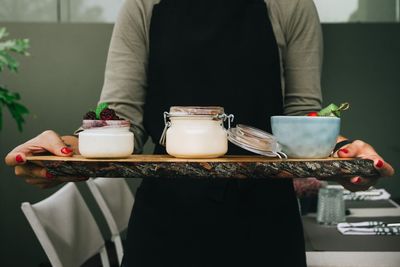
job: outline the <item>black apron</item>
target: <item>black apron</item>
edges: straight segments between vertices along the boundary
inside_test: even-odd
[[[150,47],[148,71],[148,84],[144,116],[144,125],[154,142],[158,144],[164,125],[162,113],[174,105],[189,106],[223,106],[226,112],[234,114],[236,122],[247,124],[270,131],[269,116],[282,114],[282,97],[279,52],[265,3],[261,0],[164,0],[154,6],[150,28]],[[129,226],[124,262],[125,267],[162,266],[192,267],[197,266],[306,266],[303,235],[296,197],[291,180],[222,180],[166,179],[144,179],[138,190]],[[249,154],[240,148],[230,145],[229,154]],[[164,154],[166,149],[157,144],[155,154]]]

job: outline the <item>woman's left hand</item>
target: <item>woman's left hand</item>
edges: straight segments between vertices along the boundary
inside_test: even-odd
[[[375,168],[379,171],[381,177],[386,177],[393,176],[394,170],[392,166],[388,163],[384,161],[382,157],[379,156],[372,146],[360,140],[356,140],[353,142],[343,147],[337,152],[337,156],[341,158],[360,158],[373,160]],[[366,190],[377,182],[379,178],[365,178],[357,176],[347,180],[342,178],[337,179],[336,181],[352,192]]]

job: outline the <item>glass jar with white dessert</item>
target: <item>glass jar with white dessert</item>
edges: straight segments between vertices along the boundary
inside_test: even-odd
[[[134,147],[134,136],[132,132],[130,132],[130,122],[126,120],[83,120],[83,126],[82,124],[83,131],[79,132],[79,151],[82,156],[88,158],[123,158],[128,157],[133,153]]]
[[[226,154],[228,150],[228,144],[227,131],[223,123],[227,120],[228,130],[233,119],[233,115],[228,115],[224,113],[224,107],[207,107],[185,106],[172,106],[169,112],[164,112],[165,128],[159,144],[165,145],[167,153],[172,156],[180,158],[214,158],[222,156]]]

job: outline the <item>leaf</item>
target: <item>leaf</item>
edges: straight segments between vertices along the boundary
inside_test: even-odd
[[[2,66],[6,66],[8,67],[10,71],[17,72],[19,67],[19,65],[18,61],[9,54],[3,51],[0,51],[0,63]]]
[[[0,30],[0,39],[2,39],[4,37],[8,36],[8,35],[7,31],[5,27],[1,27]]]
[[[15,110],[20,114],[22,115],[26,114],[29,114],[29,110],[23,105],[19,103],[14,103]]]
[[[18,130],[21,131],[22,131],[22,125],[25,121],[22,115],[23,114],[20,114],[15,106],[15,103],[11,103],[13,104],[7,105],[7,106],[12,116],[15,120],[17,124]]]
[[[15,39],[13,40],[9,40],[2,42],[0,42],[0,51],[10,51],[15,52],[21,54],[26,54],[27,49],[30,47],[30,43],[29,39]]]
[[[8,61],[7,67],[8,67],[10,71],[15,72],[17,72],[19,67],[19,64],[17,60],[11,56],[11,55],[7,54],[5,56]]]
[[[0,86],[0,106],[4,106],[4,105],[9,109],[10,113],[16,122],[18,127],[19,131],[22,131],[22,126],[25,121],[24,117],[23,116],[27,114],[29,114],[29,110],[23,105],[17,102],[21,99],[19,94],[15,92],[11,92],[3,87]],[[0,112],[0,120],[2,120],[2,115]],[[0,124],[0,128],[1,130],[1,126]]]
[[[337,105],[333,104],[331,104],[326,107],[320,111],[318,113],[319,116],[333,116],[340,117],[341,115],[341,111],[345,111],[345,110],[349,109],[350,106],[349,103],[345,102],[345,103],[340,104],[339,108]]]
[[[7,68],[12,72],[17,72],[19,67],[19,62],[11,55],[15,54],[19,54],[27,56],[30,54],[26,51],[30,48],[30,43],[28,39],[15,39],[11,40],[2,40],[0,43],[0,72]],[[3,114],[2,109],[5,105],[9,109],[10,113],[16,122],[18,127],[19,131],[22,131],[22,126],[25,121],[24,115],[29,114],[29,110],[25,106],[17,102],[21,99],[19,93],[8,91],[5,87],[0,85],[0,129],[1,131],[3,119],[2,116]],[[0,30],[0,39],[8,36],[7,28],[1,27]]]
[[[0,92],[0,99],[6,104],[10,104],[15,102],[21,99],[19,93],[13,92],[8,91],[7,89],[1,88],[2,90]]]
[[[0,131],[2,130],[3,116],[2,111],[3,105],[3,103],[0,102]]]
[[[15,39],[17,40],[12,40],[14,41],[14,45],[9,49],[12,51],[20,54],[27,55],[27,50],[30,46],[29,40],[27,39]]]
[[[95,110],[96,115],[96,119],[100,119],[100,114],[104,109],[108,107],[108,104],[106,103],[100,103],[96,108],[96,112]]]
[[[329,105],[328,106],[324,108],[320,111],[318,113],[319,116],[331,116],[334,110],[335,112],[338,108],[335,104],[331,104]]]
[[[16,44],[16,40],[7,40],[9,41],[0,42],[0,51],[3,51],[12,49]]]
[[[349,109],[350,108],[350,104],[347,102],[340,104],[339,108],[337,109],[340,111],[344,111]]]
[[[4,67],[8,65],[8,61],[6,57],[5,57],[1,51],[0,52],[0,73],[4,68]]]

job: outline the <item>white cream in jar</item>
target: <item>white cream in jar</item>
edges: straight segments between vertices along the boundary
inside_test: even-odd
[[[166,126],[162,137],[160,143],[165,144],[167,153],[175,157],[182,158],[214,158],[222,156],[228,152],[228,145],[227,132],[224,126],[224,121],[228,119],[229,123],[233,120],[233,115],[225,115],[223,107],[171,107],[169,112],[164,113]]]
[[[85,129],[79,133],[79,151],[82,156],[88,158],[124,158],[129,156],[133,153],[134,147],[134,136],[132,132],[130,132],[130,125],[129,121],[121,120],[108,120],[104,121],[100,120],[84,120],[82,128]]]

